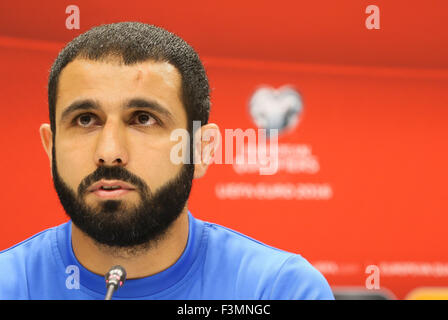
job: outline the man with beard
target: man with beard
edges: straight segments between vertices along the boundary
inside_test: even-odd
[[[334,299],[325,278],[301,256],[275,249],[222,226],[198,220],[188,211],[187,203],[193,179],[204,175],[217,140],[201,138],[205,131],[219,132],[217,125],[208,122],[210,105],[208,82],[204,68],[195,51],[179,37],[163,29],[145,24],[128,22],[105,25],[94,28],[72,40],[59,54],[51,69],[48,87],[50,124],[43,124],[40,129],[42,142],[49,159],[55,188],[64,209],[70,218],[69,222],[42,232],[0,253],[0,299],[103,299],[106,292],[104,276],[113,265],[122,265],[127,273],[126,283],[113,296],[118,299]],[[169,156],[176,142],[170,138],[173,130],[184,129],[196,138],[185,142],[186,155],[192,160],[194,150],[200,150],[199,161],[176,164]],[[192,132],[192,121],[200,121],[203,126]],[[202,148],[192,148],[197,140]]]

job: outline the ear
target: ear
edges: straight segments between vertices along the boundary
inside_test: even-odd
[[[193,161],[195,167],[194,176],[195,179],[200,178],[205,174],[209,166],[212,162],[215,154],[219,146],[220,140],[220,133],[219,128],[216,124],[210,123],[203,126],[197,130],[194,134],[194,163]]]
[[[41,140],[45,151],[46,152],[50,162],[50,169],[52,166],[52,156],[53,138],[53,134],[51,128],[49,124],[42,124],[39,129],[40,133]]]

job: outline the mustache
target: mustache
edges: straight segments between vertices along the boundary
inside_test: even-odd
[[[83,196],[86,192],[89,186],[98,181],[102,179],[109,180],[120,180],[131,184],[136,187],[139,192],[146,195],[150,195],[150,191],[149,188],[145,182],[137,176],[126,169],[122,167],[118,166],[100,166],[92,173],[84,178],[81,182],[78,188],[78,195]]]

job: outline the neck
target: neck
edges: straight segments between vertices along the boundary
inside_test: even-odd
[[[169,228],[163,238],[153,244],[123,249],[118,249],[101,245],[97,243],[72,223],[72,245],[74,253],[78,261],[88,270],[96,274],[105,275],[113,265],[122,265],[126,270],[128,279],[145,277],[153,275],[162,271],[173,265],[181,256],[186,246],[188,239],[189,228],[188,221],[188,211],[186,206],[180,215]]]

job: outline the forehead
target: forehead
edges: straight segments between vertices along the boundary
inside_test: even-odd
[[[62,113],[63,109],[77,99],[90,99],[98,101],[105,106],[115,106],[126,100],[137,98],[147,98],[155,101],[162,105],[175,115],[181,115],[184,111],[181,99],[181,76],[177,68],[167,62],[161,61],[157,62],[150,60],[126,66],[119,58],[112,58],[102,61],[95,61],[77,58],[68,64],[62,71],[59,78],[56,108],[56,117]]]

